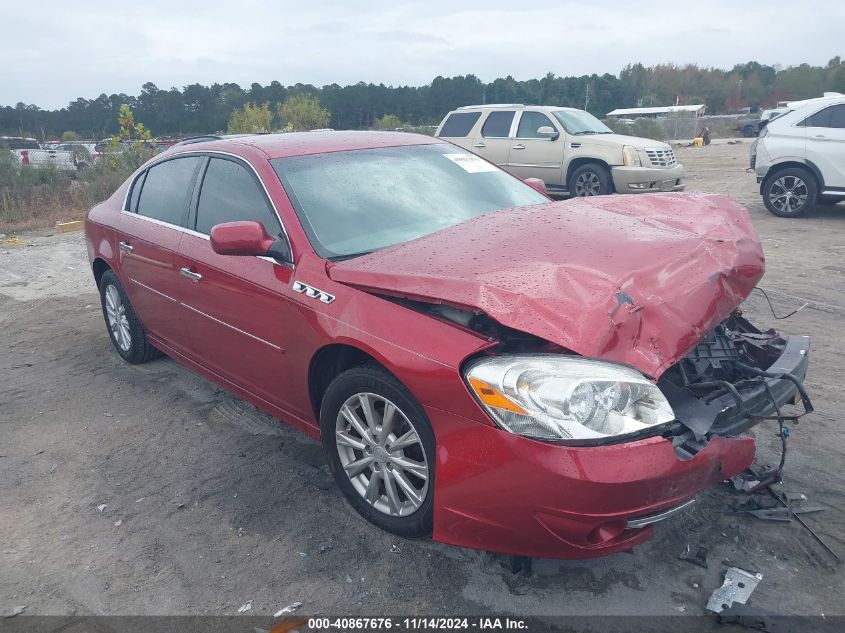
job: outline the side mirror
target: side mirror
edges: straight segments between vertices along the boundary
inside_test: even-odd
[[[222,255],[247,256],[270,256],[282,261],[291,262],[290,250],[286,241],[269,235],[262,224],[256,221],[235,221],[216,225],[211,229],[210,240],[213,251]]]
[[[554,141],[558,139],[561,134],[551,126],[540,126],[537,131],[538,136],[542,138],[549,138],[549,140]]]
[[[524,182],[532,188],[544,195],[548,195],[544,181],[538,178],[532,178],[534,177],[524,179]]]

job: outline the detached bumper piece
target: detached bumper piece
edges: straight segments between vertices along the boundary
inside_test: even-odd
[[[810,340],[805,336],[781,336],[773,330],[760,332],[737,312],[720,325],[682,360],[667,371],[658,383],[672,406],[678,420],[664,436],[672,440],[677,455],[683,460],[690,459],[715,436],[737,436],[763,420],[796,421],[803,415],[812,411],[813,407],[803,383],[809,362]],[[781,411],[784,405],[803,403],[804,413],[788,415]]]

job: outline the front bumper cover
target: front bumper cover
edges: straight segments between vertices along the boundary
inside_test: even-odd
[[[651,524],[683,508],[696,493],[739,474],[752,464],[755,452],[754,439],[736,436],[776,412],[795,399],[809,363],[810,340],[804,336],[789,336],[776,362],[752,379],[743,380],[725,394],[710,401],[702,410],[689,403],[703,403],[690,392],[679,400],[677,393],[667,393],[679,420],[663,428],[664,435],[600,446],[576,446],[535,441],[434,408],[425,407],[438,437],[433,539],[460,546],[530,557],[580,559],[599,557],[625,550],[647,539],[654,529]],[[813,406],[805,399],[805,411]]]
[[[682,165],[677,164],[670,168],[636,167],[617,166],[610,169],[616,193],[620,194],[637,193],[671,192],[683,191],[685,187],[683,183],[684,170]]]

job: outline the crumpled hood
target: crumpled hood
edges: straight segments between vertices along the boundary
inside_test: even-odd
[[[501,324],[546,339],[581,355],[629,364],[655,379],[682,357],[746,298],[765,272],[761,245],[745,208],[726,196],[705,194],[652,194],[578,199],[494,212],[412,241],[328,266],[328,275],[338,282],[421,300],[440,302],[482,311]]]

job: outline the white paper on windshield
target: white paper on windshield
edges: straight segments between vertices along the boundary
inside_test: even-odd
[[[469,173],[475,173],[496,171],[497,168],[493,165],[473,154],[455,153],[443,154],[447,158]]]

